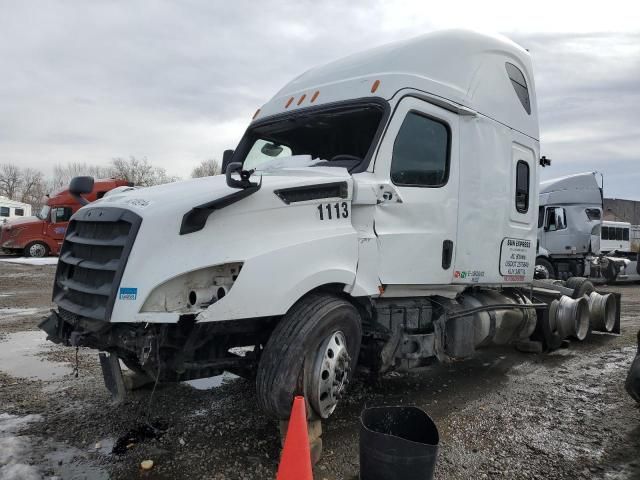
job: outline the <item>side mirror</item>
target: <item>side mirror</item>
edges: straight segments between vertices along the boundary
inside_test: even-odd
[[[90,202],[80,195],[91,193],[93,189],[94,183],[93,177],[87,176],[79,176],[72,179],[69,185],[69,191],[72,196],[82,205],[86,205]]]
[[[69,185],[69,191],[71,194],[78,195],[91,193],[93,189],[94,183],[93,177],[87,176],[79,176],[72,179]]]
[[[221,169],[221,173],[224,174],[226,173],[228,165],[231,163],[234,154],[234,150],[230,149],[223,151],[223,156]]]

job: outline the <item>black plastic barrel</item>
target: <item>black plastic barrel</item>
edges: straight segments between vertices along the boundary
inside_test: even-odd
[[[433,420],[422,410],[416,407],[394,406],[366,408],[361,414],[360,437],[360,480],[432,480],[437,457],[439,442],[439,433]]]

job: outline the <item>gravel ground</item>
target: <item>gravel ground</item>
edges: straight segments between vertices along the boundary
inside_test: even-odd
[[[200,391],[186,384],[159,385],[150,404],[150,388],[134,392],[123,406],[113,407],[102,381],[96,352],[80,349],[78,378],[71,374],[76,350],[45,343],[36,325],[49,308],[54,266],[0,264],[0,478],[31,479],[45,478],[92,479],[252,479],[273,478],[279,453],[279,439],[275,422],[263,418],[257,410],[253,383],[240,379],[230,380],[215,388]],[[324,427],[324,457],[315,468],[315,479],[357,479],[358,470],[358,415],[364,406],[391,404],[412,404],[427,410],[439,426],[442,444],[436,472],[437,479],[501,478],[560,479],[589,478],[623,479],[640,477],[640,410],[623,390],[624,377],[635,353],[635,334],[640,326],[640,285],[610,287],[623,295],[622,336],[595,335],[587,342],[544,355],[521,354],[511,349],[485,351],[470,361],[431,367],[419,373],[388,375],[372,383],[359,379],[354,382],[348,396]],[[110,453],[115,441],[145,419],[163,428],[160,436],[131,445],[122,456]],[[138,465],[147,458],[155,461],[152,471],[142,472]]]

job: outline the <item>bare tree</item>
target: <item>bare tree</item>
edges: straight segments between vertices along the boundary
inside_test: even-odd
[[[53,192],[67,187],[72,178],[79,176],[91,176],[95,178],[106,178],[111,177],[111,168],[79,162],[73,162],[62,165],[61,163],[54,166],[53,178],[50,183],[50,188]]]
[[[37,170],[29,168],[24,168],[21,173],[22,180],[21,185],[20,201],[30,204],[35,212],[42,206],[44,199],[47,190],[43,174]]]
[[[194,168],[191,174],[191,178],[198,178],[202,177],[218,175],[221,171],[219,163],[216,159],[208,159],[202,161],[198,166]]]
[[[0,167],[0,194],[11,199],[16,199],[19,192],[22,180],[21,171],[19,167],[13,164],[2,164]]]
[[[177,177],[168,175],[164,168],[153,166],[145,157],[141,159],[131,156],[128,160],[123,158],[114,158],[111,162],[111,175],[115,178],[123,179],[133,183],[138,186],[150,186],[173,182],[180,179]]]

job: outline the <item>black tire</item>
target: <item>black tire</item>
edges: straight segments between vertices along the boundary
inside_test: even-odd
[[[566,288],[570,288],[574,290],[573,291],[572,298],[577,299],[582,297],[586,295],[590,295],[595,289],[593,283],[586,278],[582,277],[570,277],[565,283]]]
[[[557,277],[554,266],[553,265],[550,261],[543,257],[537,257],[536,260],[536,266],[541,266],[545,268],[548,272],[549,274],[549,279],[553,279],[557,278]]]
[[[23,252],[25,257],[37,258],[41,258],[46,257],[49,253],[49,248],[46,243],[39,241],[35,241],[30,243],[25,247]]]
[[[333,294],[312,293],[301,299],[288,311],[275,328],[266,344],[259,363],[256,381],[258,405],[267,414],[283,420],[288,419],[293,401],[294,395],[306,395],[307,387],[307,378],[321,345],[327,337],[337,331],[342,331],[345,337],[353,372],[358,357],[362,336],[361,317],[356,308],[349,302]],[[308,405],[308,412],[317,416]]]

